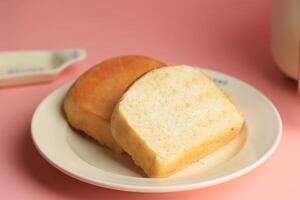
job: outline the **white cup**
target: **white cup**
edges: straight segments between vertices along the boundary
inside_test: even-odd
[[[298,81],[299,53],[300,43],[300,0],[273,0],[272,26],[272,54],[275,61],[283,73],[284,73],[288,76]]]

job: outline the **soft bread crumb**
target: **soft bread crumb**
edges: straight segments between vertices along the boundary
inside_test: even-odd
[[[206,76],[198,69],[183,65],[178,65],[152,70],[134,83],[124,95],[115,108],[111,120],[111,125],[112,135],[120,146],[132,157],[136,164],[142,168],[149,177],[165,177],[171,175],[195,161],[227,144],[231,139],[235,137],[241,128],[244,121],[242,114],[223,92]]]

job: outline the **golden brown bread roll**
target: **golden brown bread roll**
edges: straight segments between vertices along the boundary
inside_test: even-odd
[[[110,130],[110,118],[114,107],[128,87],[139,77],[152,69],[161,67],[165,65],[164,63],[160,62],[144,56],[132,55],[128,56],[122,56],[109,59],[93,67],[79,77],[70,89],[67,94],[64,101],[64,109],[67,119],[71,126],[82,131],[96,140],[100,143],[110,148],[116,152],[122,152],[122,150],[112,137]]]

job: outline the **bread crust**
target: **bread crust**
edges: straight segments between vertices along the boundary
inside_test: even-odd
[[[126,56],[121,56],[106,60],[103,62],[93,67],[79,77],[78,79],[69,90],[64,100],[63,107],[68,121],[71,126],[82,131],[96,140],[100,143],[110,148],[116,152],[122,152],[121,148],[115,141],[110,132],[110,119],[114,106],[122,95],[133,82],[145,73],[153,69],[165,66],[165,64],[161,62],[144,56],[136,55],[130,55]]]

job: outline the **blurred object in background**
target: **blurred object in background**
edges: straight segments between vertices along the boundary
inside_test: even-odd
[[[273,57],[275,61],[283,73],[284,72],[288,77],[298,80],[299,53],[299,49],[300,17],[300,0],[273,0],[272,27],[272,51]]]
[[[18,51],[0,52],[0,88],[3,87],[20,85],[47,82],[52,80],[63,70],[76,62],[77,62],[86,58],[86,52],[84,49],[80,49],[69,49],[42,51]]]

